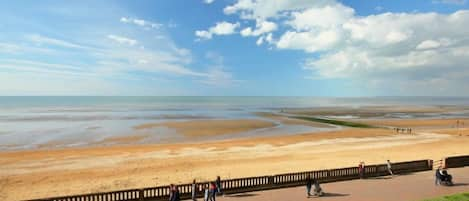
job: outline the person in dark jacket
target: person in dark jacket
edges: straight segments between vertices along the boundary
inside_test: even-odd
[[[222,194],[222,191],[221,180],[220,176],[217,176],[215,183],[216,184],[217,192],[218,194]]]
[[[440,185],[441,183],[442,176],[440,172],[441,171],[441,167],[438,167],[435,173],[435,185]]]
[[[309,198],[311,196],[312,180],[310,176],[308,175],[306,179],[306,185],[307,197]]]
[[[181,201],[180,196],[177,186],[173,184],[171,184],[170,187],[170,197],[169,201],[180,201],[180,199]]]

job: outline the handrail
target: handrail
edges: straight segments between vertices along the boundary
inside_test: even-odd
[[[229,179],[221,181],[222,189],[225,194],[231,194],[264,190],[291,187],[304,185],[307,177],[318,180],[322,183],[358,179],[359,175],[358,167],[350,167],[344,168],[310,171],[253,177]],[[131,201],[168,200],[170,191],[168,186],[153,187],[138,189],[133,189],[117,191],[69,196],[29,200],[32,201]],[[433,160],[420,160],[416,161],[400,162],[392,164],[392,169],[395,174],[432,170],[433,166]],[[378,164],[365,166],[364,177],[370,177],[382,176],[388,174],[386,164]],[[192,183],[177,185],[182,199],[187,199],[191,197],[192,192]],[[207,187],[208,183],[197,183],[196,193],[197,197],[203,197],[202,187]]]
[[[464,155],[466,156],[456,156],[448,157],[444,158],[444,162],[443,167],[450,168],[460,167],[469,166],[469,155]]]

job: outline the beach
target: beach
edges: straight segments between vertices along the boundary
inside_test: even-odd
[[[323,124],[291,118],[295,113],[265,113],[261,116],[268,119],[261,120],[253,119],[225,120],[195,120],[164,123],[143,124],[135,129],[149,129],[163,125],[175,129],[190,138],[205,137],[215,138],[199,141],[159,144],[139,144],[139,136],[129,135],[125,137],[112,139],[115,143],[111,145],[105,141],[88,146],[61,148],[47,147],[40,149],[0,151],[0,195],[2,200],[18,200],[118,190],[125,189],[149,187],[174,183],[187,183],[195,179],[199,181],[209,181],[219,175],[223,178],[233,178],[266,175],[301,171],[356,166],[361,160],[368,164],[384,163],[388,159],[394,162],[424,159],[438,160],[445,156],[464,155],[469,154],[469,136],[468,123],[458,128],[454,126],[456,121],[469,122],[468,119],[415,119],[380,119],[358,118],[349,121],[369,123],[378,127],[372,128],[354,128]],[[337,129],[291,135],[287,133],[270,136],[257,136],[230,138],[216,138],[218,136],[235,135],[249,130],[268,129],[276,125],[268,118],[285,123],[313,125],[320,127]],[[400,126],[413,129],[412,133],[396,133],[391,127]],[[212,132],[199,132],[209,128],[213,128]],[[338,113],[335,108],[332,113]]]
[[[149,187],[192,182],[192,178],[202,182],[212,180],[218,175],[224,179],[357,166],[360,161],[370,164],[384,163],[388,159],[394,162],[425,159],[439,160],[443,157],[457,155],[468,155],[469,148],[469,111],[467,106],[459,103],[460,99],[450,102],[446,99],[436,105],[420,105],[425,99],[326,99],[304,98],[182,98],[178,97],[134,98],[85,98],[75,99],[71,97],[60,100],[39,97],[34,101],[27,99],[1,99],[0,136],[0,200],[20,200]],[[412,133],[404,132],[396,133],[395,128],[412,129]]]

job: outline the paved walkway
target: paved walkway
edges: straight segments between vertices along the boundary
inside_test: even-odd
[[[394,176],[393,178],[389,177],[374,178],[370,179],[348,181],[324,184],[320,185],[327,194],[323,197],[316,197],[306,198],[305,187],[288,188],[284,189],[255,192],[235,195],[231,195],[224,197],[217,197],[217,201],[314,201],[348,201],[352,200],[363,201],[418,201],[423,199],[464,192],[469,192],[469,167],[464,168],[450,169],[448,172],[453,175],[455,185],[451,187],[434,185],[434,172],[430,171],[411,174]]]

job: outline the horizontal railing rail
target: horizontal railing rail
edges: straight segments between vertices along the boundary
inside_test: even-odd
[[[299,186],[305,184],[307,178],[316,179],[321,183],[359,179],[359,171],[358,167],[344,168],[290,173],[265,176],[241,178],[222,180],[221,184],[224,194],[232,194],[264,190]],[[153,201],[168,200],[170,193],[170,186],[159,186],[146,188],[88,194],[30,200],[33,201]],[[396,174],[415,172],[421,171],[432,170],[433,164],[433,160],[421,160],[417,161],[392,163],[392,171]],[[365,166],[364,173],[364,177],[372,177],[388,175],[387,164],[379,164]],[[192,192],[192,183],[177,185],[182,199],[187,199],[191,198]],[[200,198],[204,195],[203,189],[208,187],[208,182],[196,183],[196,196]]]
[[[447,168],[453,168],[460,167],[469,166],[469,155],[464,155],[466,156],[458,156],[448,157],[444,158],[444,164],[443,166]]]

